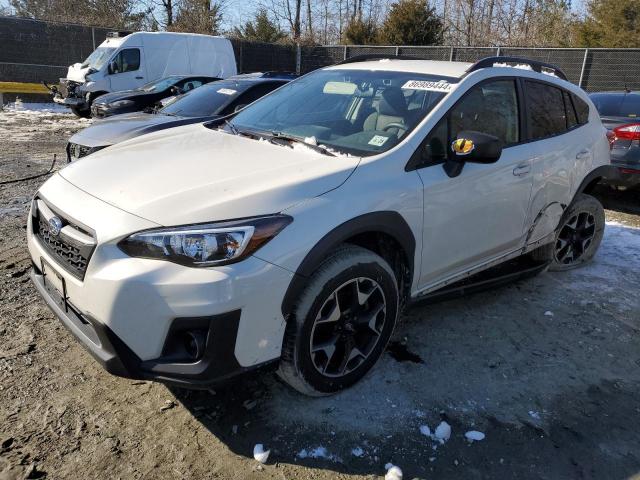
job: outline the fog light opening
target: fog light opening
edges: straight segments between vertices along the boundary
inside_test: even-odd
[[[189,356],[190,360],[195,361],[201,359],[204,354],[205,344],[206,337],[204,332],[199,330],[195,330],[191,331],[185,331],[183,338],[183,344],[187,355]]]

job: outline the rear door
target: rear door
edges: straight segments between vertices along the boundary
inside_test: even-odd
[[[534,180],[531,205],[527,223],[532,226],[528,236],[529,244],[542,239],[553,232],[559,221],[564,208],[572,199],[574,190],[591,169],[595,147],[593,133],[589,131],[589,106],[573,94],[553,84],[536,80],[525,80],[526,109],[528,120],[528,144],[533,157],[532,172]]]
[[[515,250],[523,245],[524,224],[529,207],[532,182],[529,146],[523,143],[520,84],[513,78],[499,78],[486,81],[471,88],[433,129],[422,144],[425,161],[417,171],[424,185],[424,205],[423,256],[420,284],[424,288]],[[458,176],[450,178],[442,167],[450,152],[452,142],[462,130],[473,130],[493,135],[502,140],[504,147],[500,159],[494,164],[480,164],[466,163]]]

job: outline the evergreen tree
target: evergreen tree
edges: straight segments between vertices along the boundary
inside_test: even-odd
[[[621,48],[640,47],[640,0],[589,0],[588,5],[588,15],[584,22],[577,26],[579,44],[588,47]]]
[[[371,21],[366,21],[359,19],[355,19],[349,23],[344,32],[344,43],[356,45],[364,45],[377,43],[378,29],[376,25]]]
[[[242,26],[234,28],[233,33],[235,37],[251,41],[275,43],[285,38],[286,34],[282,31],[278,25],[270,19],[266,9],[262,8],[257,13],[253,21],[248,21]]]
[[[394,45],[441,45],[443,40],[443,25],[434,8],[429,7],[426,0],[399,0],[398,3],[393,4],[388,15],[383,24],[380,37],[382,43]]]

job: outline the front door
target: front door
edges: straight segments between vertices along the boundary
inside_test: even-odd
[[[135,89],[149,82],[145,79],[141,48],[127,48],[120,50],[110,62],[109,67],[109,75],[111,91],[115,92],[125,90]]]
[[[524,241],[525,225],[533,182],[531,172],[531,154],[527,145],[521,143],[521,125],[517,82],[513,79],[493,79],[472,87],[436,126],[423,142],[427,161],[417,171],[424,185],[423,259],[420,280],[420,288],[427,288],[448,278],[522,247]],[[466,163],[458,176],[450,177],[443,168],[443,163],[451,153],[451,144],[463,130],[478,131],[499,137],[504,146],[499,160],[491,164]]]

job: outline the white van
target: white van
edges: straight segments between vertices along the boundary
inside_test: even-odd
[[[60,85],[49,87],[54,95],[53,101],[70,107],[78,116],[89,116],[91,103],[98,96],[106,93],[137,88],[149,82],[171,75],[198,75],[225,78],[237,74],[235,58],[231,42],[225,38],[198,34],[158,32],[137,32],[126,35],[116,32],[110,32],[104,42],[82,63],[76,63],[68,68],[67,78],[60,79]]]

